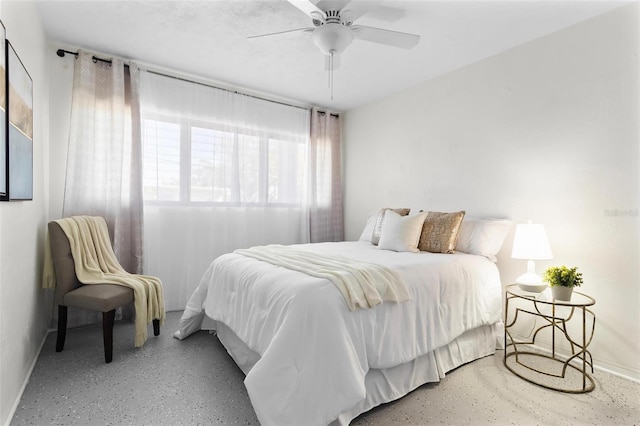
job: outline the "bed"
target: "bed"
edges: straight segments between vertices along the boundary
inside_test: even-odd
[[[238,252],[223,255],[213,261],[188,303],[175,336],[181,339],[200,329],[214,330],[230,355],[245,374],[245,385],[258,418],[264,425],[347,424],[360,414],[380,404],[397,399],[425,383],[439,381],[449,371],[463,364],[494,353],[501,340],[501,283],[498,269],[490,256],[457,252],[451,254],[384,250],[366,240],[350,242],[306,244],[287,246],[297,252],[352,260],[356,262],[378,265],[396,272],[407,286],[408,300],[400,302],[383,302],[367,309],[351,309],[344,296],[330,279],[279,266]]]

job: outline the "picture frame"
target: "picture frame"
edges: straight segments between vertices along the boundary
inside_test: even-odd
[[[6,123],[8,170],[8,200],[33,200],[33,80],[9,41],[5,39],[6,63],[6,80],[7,118]]]
[[[7,68],[6,63],[6,30],[3,23],[0,21],[0,98],[0,201],[8,201],[9,197],[8,176],[9,178],[8,157],[7,121],[8,115],[7,116],[6,78],[6,72]]]

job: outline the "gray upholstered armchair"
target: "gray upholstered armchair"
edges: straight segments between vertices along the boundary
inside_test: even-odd
[[[66,335],[67,315],[67,310],[69,306],[95,310],[102,312],[103,324],[103,335],[105,362],[109,364],[112,360],[113,348],[113,329],[115,317],[115,309],[134,301],[134,294],[132,288],[111,284],[96,284],[84,285],[78,281],[75,271],[75,263],[72,255],[69,241],[59,224],[53,221],[48,224],[52,258],[55,271],[57,285],[55,292],[55,302],[58,306],[58,329],[56,351],[61,352],[64,347]],[[153,323],[154,335],[158,337],[160,330],[160,321],[154,318]]]

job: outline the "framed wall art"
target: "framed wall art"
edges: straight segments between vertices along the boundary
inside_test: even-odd
[[[6,30],[1,21],[0,24],[0,85],[0,201],[6,201],[9,199],[8,188],[8,142],[6,134],[7,130],[7,108],[6,85]]]
[[[8,39],[5,43],[7,72],[6,87],[8,119],[7,129],[8,143],[8,194],[10,200],[33,200],[33,81]]]

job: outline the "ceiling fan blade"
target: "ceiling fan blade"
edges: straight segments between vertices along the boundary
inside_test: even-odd
[[[312,27],[308,27],[310,28],[303,28],[297,29],[278,32],[258,35],[252,36],[248,36],[247,39],[253,39],[274,36],[289,35],[295,33],[306,33],[310,34],[316,29]]]
[[[353,37],[359,39],[401,48],[409,49],[417,45],[420,39],[419,35],[412,34],[377,28],[359,25],[353,25],[351,28],[353,32]]]
[[[323,11],[331,10],[338,11],[342,10],[346,6],[352,1],[350,0],[310,0],[315,6]]]
[[[320,13],[323,17],[324,15],[323,11],[320,9],[313,3],[309,0],[286,0],[291,4],[310,17],[313,18],[312,13],[315,12]]]
[[[360,0],[354,0],[348,5],[347,10],[351,11],[354,21],[366,14],[368,18],[370,18],[386,22],[394,22],[405,16],[405,10],[382,4],[384,0],[368,0],[364,1]]]

